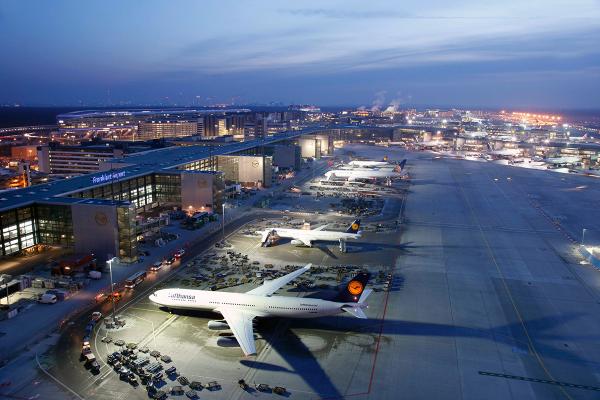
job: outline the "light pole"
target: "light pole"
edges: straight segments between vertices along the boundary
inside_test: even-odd
[[[8,282],[5,282],[6,295],[7,303],[7,307],[9,311],[10,309],[10,302],[9,298],[10,294],[9,293]]]
[[[225,239],[225,203],[222,203],[222,241],[226,240]]]
[[[113,279],[112,268],[112,264],[115,258],[114,257],[106,261],[109,265],[110,283],[110,292],[112,304],[112,311],[113,323],[114,325],[115,317],[115,309],[114,288]]]
[[[587,229],[585,228],[582,229],[582,233],[581,246],[585,245],[584,244],[585,234]]]

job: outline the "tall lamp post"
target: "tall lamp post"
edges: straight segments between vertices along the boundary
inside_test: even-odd
[[[112,268],[112,264],[116,257],[114,257],[107,260],[108,266],[109,264],[110,282],[110,292],[112,304],[112,310],[113,324],[115,320],[115,309],[114,288],[113,279]]]
[[[225,239],[225,203],[222,203],[222,241],[226,240]]]

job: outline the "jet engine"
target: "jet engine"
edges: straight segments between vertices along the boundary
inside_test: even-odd
[[[210,330],[228,330],[230,329],[228,324],[227,324],[225,320],[210,320],[207,325]]]
[[[305,244],[300,240],[294,239],[292,241],[291,239],[291,244],[296,246],[300,246]]]

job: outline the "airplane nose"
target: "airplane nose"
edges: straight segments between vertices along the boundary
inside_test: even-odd
[[[157,304],[161,304],[159,302],[159,298],[156,292],[152,294],[149,297],[149,299],[153,302]]]

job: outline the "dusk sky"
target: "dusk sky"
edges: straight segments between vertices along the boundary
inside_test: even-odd
[[[0,104],[97,105],[130,101],[134,104],[157,104],[161,102],[184,105],[234,101],[240,103],[271,102],[371,106],[373,101],[456,106],[563,108],[600,108],[600,0],[519,0],[489,1],[476,0],[364,1],[225,1],[183,0],[161,1],[1,0],[0,7]]]

